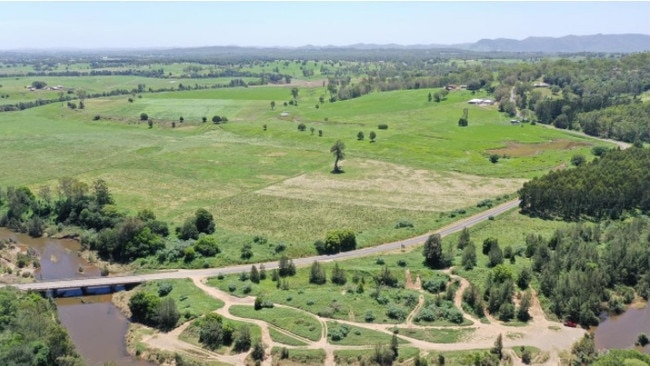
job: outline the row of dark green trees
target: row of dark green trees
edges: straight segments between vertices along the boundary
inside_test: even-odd
[[[625,150],[609,150],[591,162],[574,168],[551,172],[546,175],[527,182],[519,192],[522,212],[532,216],[578,222],[571,227],[557,231],[548,239],[532,233],[527,236],[523,255],[532,259],[532,270],[539,281],[540,291],[550,302],[550,310],[559,317],[571,319],[584,325],[597,325],[602,311],[622,313],[637,295],[647,299],[650,295],[650,220],[647,215],[650,211],[650,148],[631,147]],[[582,223],[586,220],[593,223]]]
[[[632,147],[625,150],[614,150],[606,152],[602,157],[572,169],[554,171],[525,183],[519,193],[523,213],[544,218],[561,218],[567,220],[615,218],[619,218],[624,212],[637,211],[647,214],[650,210],[650,149]]]
[[[117,209],[106,182],[100,179],[93,182],[92,186],[73,178],[61,178],[55,195],[47,186],[42,187],[36,196],[28,187],[9,187],[5,190],[0,189],[0,225],[36,237],[41,236],[48,227],[56,230],[71,226],[83,229],[84,233],[81,238],[82,244],[92,250],[96,250],[102,258],[117,262],[129,262],[161,252],[168,258],[171,254],[163,251],[166,239],[171,235],[167,223],[156,219],[155,214],[150,210],[145,209],[134,215],[125,214]],[[198,239],[201,234],[212,234],[215,230],[213,215],[204,209],[198,209],[193,216],[188,218],[181,226],[176,228],[176,237],[182,240]],[[220,251],[213,240],[206,239],[198,242],[188,252],[214,255]],[[176,253],[176,259],[189,253]]]

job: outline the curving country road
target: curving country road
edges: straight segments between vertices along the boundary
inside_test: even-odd
[[[241,265],[217,268],[190,270],[180,270],[161,272],[149,274],[62,280],[58,280],[10,285],[23,290],[29,290],[42,291],[56,289],[64,289],[132,284],[155,280],[187,278],[198,276],[205,277],[216,276],[220,274],[230,274],[248,272],[252,264],[259,263],[250,263]],[[421,244],[432,234],[437,233],[444,236],[460,231],[465,227],[469,227],[519,206],[520,200],[511,200],[500,205],[466,218],[457,221],[441,229],[411,238],[389,243],[331,255],[323,255],[293,259],[294,265],[299,266],[309,265],[314,261],[323,262],[374,255],[383,252],[392,251]],[[273,269],[278,267],[278,261],[263,263],[266,269]],[[1,288],[9,285],[0,285]]]

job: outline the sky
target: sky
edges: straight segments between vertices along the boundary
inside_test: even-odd
[[[24,2],[0,1],[0,50],[25,49],[70,49],[198,47],[228,45],[268,47],[282,46],[291,47],[307,45],[348,45],[362,43],[414,45],[419,44],[449,44],[474,42],[484,38],[502,38],[523,39],[530,36],[551,36],[636,33],[650,34],[650,1],[622,2],[558,2],[530,2],[486,1],[476,2],[424,1],[408,2],[288,1],[238,2],[218,1],[178,2],[166,1],[116,2],[110,1]]]

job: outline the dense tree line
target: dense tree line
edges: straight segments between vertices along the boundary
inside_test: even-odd
[[[520,206],[523,213],[544,218],[558,217],[567,220],[577,220],[584,217],[601,218],[617,218],[627,211],[639,210],[645,213],[650,212],[650,149],[645,149],[633,147],[625,150],[614,150],[606,152],[602,157],[572,169],[554,171],[525,183],[518,193],[521,200]]]
[[[515,88],[516,104],[520,109],[533,111],[539,122],[552,125],[564,129],[581,129],[591,135],[611,138],[631,142],[638,140],[650,142],[648,132],[647,113],[643,114],[647,107],[638,98],[642,93],[650,90],[650,53],[640,53],[618,58],[588,58],[584,60],[574,61],[563,59],[553,61],[547,60],[528,66],[519,65],[500,69],[499,74],[501,85],[495,92],[496,100],[508,100],[511,86]],[[550,86],[553,96],[544,96],[540,90],[533,90],[532,81],[541,78]],[[591,112],[605,110],[601,113]]]
[[[610,107],[603,109],[578,114],[577,121],[583,132],[589,135],[604,138],[609,138],[632,143],[639,141],[650,142],[650,103],[645,103],[637,102],[635,103]]]
[[[164,69],[136,69],[114,70],[102,70],[80,71],[76,70],[58,71],[31,71],[18,74],[12,73],[0,73],[0,78],[20,76],[25,77],[77,77],[100,76],[136,76],[152,78],[171,78],[171,74],[165,74]],[[220,71],[212,70],[206,73],[192,73],[174,76],[174,78],[187,78],[194,79],[217,78],[234,77],[239,78],[243,77],[264,79],[274,83],[278,83],[292,77],[291,76],[277,73],[263,73],[230,69],[225,69]]]
[[[647,299],[650,293],[650,219],[644,217],[623,222],[609,222],[593,226],[578,224],[566,229],[558,230],[548,239],[535,234],[528,234],[524,254],[532,259],[534,272],[538,279],[541,293],[550,300],[550,310],[559,317],[570,319],[584,325],[598,325],[599,315],[603,310],[621,314],[637,294]]]
[[[64,327],[59,323],[55,306],[53,302],[43,299],[39,294],[22,292],[10,287],[0,288],[0,364],[4,365],[73,366],[80,366],[85,364],[77,353]]]

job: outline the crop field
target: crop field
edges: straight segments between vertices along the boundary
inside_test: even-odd
[[[201,206],[214,214],[218,229],[224,234],[261,235],[289,245],[288,255],[302,255],[314,252],[304,248],[330,230],[345,227],[356,230],[360,247],[426,232],[444,224],[449,212],[460,208],[470,212],[477,202],[514,193],[524,181],[552,169],[567,166],[572,154],[588,155],[592,141],[559,131],[526,124],[515,126],[493,106],[473,106],[466,103],[470,98],[488,96],[464,91],[453,92],[440,103],[426,101],[430,89],[376,93],[346,101],[319,103],[319,98],[329,99],[327,89],[318,83],[313,87],[299,87],[298,105],[290,105],[292,85],[147,93],[129,103],[127,96],[87,99],[85,109],[72,110],[60,102],[19,112],[2,113],[0,123],[0,168],[4,173],[1,186],[28,185],[35,193],[45,184],[54,189],[60,177],[71,176],[89,183],[98,178],[106,180],[119,206],[132,212],[150,207],[159,218],[177,225]],[[135,86],[140,82],[155,88],[159,82],[168,86],[171,80],[114,76],[98,78],[51,78],[47,84],[69,84],[92,91]],[[341,164],[345,174],[331,174],[333,159],[328,150],[337,139],[346,143],[346,158]],[[394,230],[395,223],[404,220],[414,223],[414,230]],[[457,120],[468,107],[469,127],[457,127]],[[211,124],[213,115],[228,117],[228,123]],[[496,152],[502,157],[497,164],[490,163],[488,156]],[[152,128],[139,117],[145,112],[152,121]],[[200,83],[216,82],[211,79],[195,79]],[[31,79],[14,81],[21,87]],[[370,132],[376,133],[375,142],[370,142]],[[378,129],[378,124],[386,124],[388,129]]]

